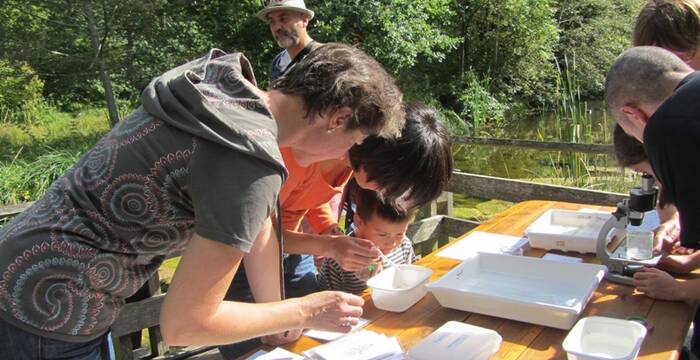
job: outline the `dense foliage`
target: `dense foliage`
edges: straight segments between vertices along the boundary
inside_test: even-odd
[[[589,109],[580,99],[600,99],[605,71],[616,55],[629,45],[632,23],[644,0],[349,0],[341,1],[305,0],[317,15],[308,28],[313,38],[322,42],[347,42],[361,47],[380,61],[394,74],[409,100],[422,100],[440,108],[453,133],[532,138],[565,141],[592,141],[594,132]],[[51,182],[68,167],[108,129],[107,114],[113,122],[133,109],[145,84],[164,71],[207,52],[212,47],[244,53],[253,64],[259,85],[267,88],[270,60],[280,50],[272,39],[267,25],[253,16],[261,8],[261,0],[91,0],[0,0],[0,139],[0,205],[37,199]],[[553,181],[560,178],[564,184],[597,188],[604,182],[594,174],[598,168],[607,171],[611,161],[543,154],[508,152],[502,149],[456,147],[456,166],[463,170],[490,175]],[[519,121],[506,121],[506,113],[529,112],[553,108],[555,121],[538,128],[519,115]]]
[[[599,97],[604,71],[618,53],[628,45],[631,25],[643,0],[608,1],[604,0],[366,0],[329,1],[308,0],[306,4],[318,14],[309,27],[313,37],[323,42],[339,41],[357,44],[376,57],[394,73],[410,97],[425,100],[472,119],[479,114],[486,120],[500,117],[503,109],[517,102],[536,107],[557,102],[558,80],[565,55],[585,96]],[[108,74],[117,101],[135,102],[141,90],[151,78],[176,65],[202,54],[212,47],[243,51],[253,62],[259,82],[266,87],[269,63],[278,49],[271,39],[267,26],[252,15],[260,8],[260,0],[151,0],[105,0],[100,2],[80,1],[6,0],[0,4],[0,33],[4,34],[0,49],[0,71],[7,72],[8,63],[19,69],[8,75],[36,92],[44,82],[43,95],[57,104],[68,107],[76,103],[103,103],[105,86],[100,77],[101,63]],[[0,88],[3,98],[11,96],[4,88]],[[484,105],[472,103],[480,99],[491,102]],[[26,81],[37,73],[37,82]],[[492,113],[483,113],[482,109],[495,109]],[[3,102],[0,106],[17,106]],[[91,29],[90,16],[94,18]]]

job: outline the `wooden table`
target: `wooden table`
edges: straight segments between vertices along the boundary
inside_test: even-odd
[[[501,359],[566,359],[566,352],[560,346],[568,331],[441,307],[429,291],[424,298],[404,313],[393,313],[376,309],[372,303],[369,294],[365,294],[364,317],[372,321],[365,329],[397,337],[403,349],[409,349],[445,322],[455,320],[495,330],[502,336],[503,340],[500,350],[494,358]],[[584,310],[582,316],[597,315],[624,318],[635,315],[645,316],[654,328],[646,337],[639,355],[640,359],[677,359],[693,315],[693,304],[655,300],[638,293],[631,287],[603,281]],[[567,209],[596,208],[589,205],[544,201],[526,201],[513,206],[473,230],[516,236],[522,236],[524,229],[549,208]],[[435,256],[435,252],[416,263],[431,268],[434,272],[430,282],[434,281],[460,263],[455,260]],[[296,341],[284,347],[290,351],[300,353],[321,343],[305,336]],[[541,257],[546,251],[539,249],[532,249],[526,244],[524,253],[528,256]],[[587,262],[597,262],[591,254],[583,258]],[[610,208],[600,207],[596,209],[610,210]]]

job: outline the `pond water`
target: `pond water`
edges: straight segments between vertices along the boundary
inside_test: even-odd
[[[544,183],[572,186],[590,189],[626,193],[639,182],[639,175],[631,171],[623,171],[617,164],[613,154],[588,154],[495,146],[454,144],[453,151],[456,168],[464,172]],[[479,129],[477,136],[487,137],[544,141],[588,143],[595,144],[611,144],[614,121],[610,114],[605,111],[602,101],[580,105],[581,114],[577,116],[555,112],[548,112],[529,117],[510,117],[501,128]],[[511,203],[502,201],[471,198],[455,193],[455,216],[482,221],[509,207]]]
[[[613,154],[589,154],[495,146],[455,144],[453,150],[456,168],[465,172],[516,179],[525,179],[539,182],[560,184],[600,190],[625,192],[637,177],[629,171],[623,172],[616,162]],[[509,118],[501,128],[480,129],[477,136],[544,141],[573,142],[599,144],[611,144],[612,132],[615,124],[610,114],[604,110],[601,102],[581,105],[584,115],[573,118],[567,114],[549,112],[530,117]]]

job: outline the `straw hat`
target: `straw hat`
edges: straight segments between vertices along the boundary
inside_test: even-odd
[[[267,14],[273,11],[282,10],[287,10],[299,12],[303,13],[309,16],[311,20],[314,16],[314,12],[306,8],[304,0],[264,0],[264,8],[257,13],[256,17],[266,22],[268,21]]]

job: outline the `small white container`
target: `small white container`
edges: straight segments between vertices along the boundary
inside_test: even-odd
[[[567,354],[569,360],[591,360],[610,359],[621,360],[636,359],[646,333],[646,328],[638,322],[606,317],[593,316],[580,319],[564,340],[563,347]]]
[[[548,210],[542,215],[525,230],[525,234],[528,238],[531,247],[536,248],[542,248],[548,250],[576,251],[582,253],[596,253],[596,244],[599,233],[605,223],[612,215],[608,213],[562,210]]]
[[[496,331],[489,329],[455,321],[448,321],[443,325],[417,344],[407,352],[408,359],[415,360],[487,360],[499,351],[501,344],[502,338]]]
[[[421,299],[427,292],[426,285],[429,279],[432,274],[432,270],[425,267],[413,265],[402,265],[389,267],[368,280],[367,284],[371,291],[371,296],[374,304],[377,308],[388,311],[397,312],[402,312],[406,310]]]

